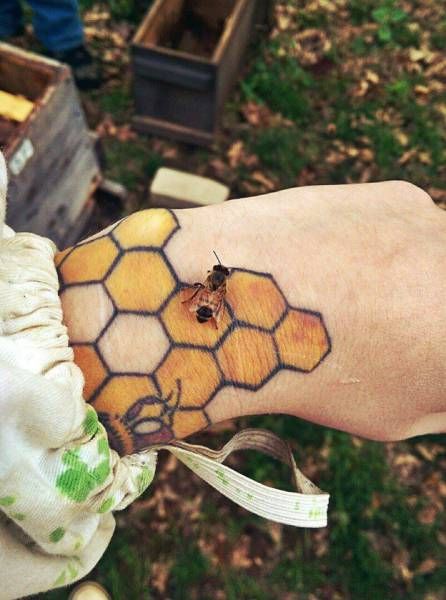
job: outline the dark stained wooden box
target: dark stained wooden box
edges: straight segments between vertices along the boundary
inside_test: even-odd
[[[67,66],[0,42],[0,90],[24,96],[36,104],[28,119],[9,130],[0,129],[0,142],[8,164],[9,177],[7,223],[18,231],[28,231],[47,236],[62,246],[81,216],[88,211],[93,193],[100,180],[100,171],[98,162],[70,70]]]
[[[132,42],[132,61],[136,115],[133,122],[136,129],[144,132],[165,135],[172,138],[204,145],[212,143],[224,103],[237,76],[255,23],[260,14],[265,12],[265,0],[156,0],[138,30]]]

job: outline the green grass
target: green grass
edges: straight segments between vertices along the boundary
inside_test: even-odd
[[[132,110],[132,100],[129,89],[126,87],[121,86],[113,88],[105,94],[99,94],[95,93],[98,97],[98,105],[102,112],[111,114],[115,122],[122,122],[129,118],[128,117]]]
[[[106,172],[108,177],[117,181],[127,187],[130,191],[134,190],[152,177],[156,171],[162,164],[162,158],[154,152],[141,140],[122,142],[115,138],[105,139],[104,148],[107,163],[107,168]]]
[[[264,426],[290,442],[300,466],[310,457],[317,461],[316,480],[331,496],[328,529],[322,542],[320,532],[283,528],[280,541],[275,540],[266,522],[236,507],[205,486],[180,472],[170,475],[169,486],[179,493],[179,500],[170,503],[159,529],[155,509],[148,511],[140,528],[127,523],[125,511],[112,542],[92,576],[109,588],[115,600],[215,599],[217,592],[227,600],[269,600],[323,598],[346,600],[413,600],[441,598],[446,588],[445,548],[438,539],[437,532],[445,530],[446,520],[442,510],[433,524],[422,524],[417,515],[428,499],[421,482],[400,481],[389,466],[384,445],[372,442],[359,443],[348,435],[289,417],[275,416],[241,419],[237,426]],[[408,52],[428,45],[433,53],[446,49],[446,20],[431,2],[432,14],[421,18],[416,13],[420,3],[385,0],[350,0],[330,11],[331,2],[287,2],[296,9],[288,27],[271,37],[265,34],[251,46],[247,65],[223,117],[223,133],[213,149],[194,149],[183,144],[165,143],[177,155],[175,167],[213,175],[212,162],[218,160],[228,168],[217,176],[231,186],[233,195],[246,194],[243,185],[255,168],[274,180],[278,188],[295,185],[308,169],[314,174],[313,184],[358,181],[368,172],[369,180],[406,179],[425,188],[446,188],[446,129],[444,122],[445,91],[430,89],[427,98],[415,88],[431,84],[426,73],[430,63],[410,61]],[[161,164],[168,164],[154,138],[141,136],[123,142],[116,134],[103,138],[108,166],[105,174],[128,187],[138,206],[145,206],[147,183]],[[133,110],[128,76],[88,96],[102,114],[108,113],[119,128],[129,122]],[[295,34],[307,28],[323,28],[331,44],[319,66],[301,64],[294,54]],[[241,469],[248,476],[291,490],[288,469],[250,451],[241,461]],[[138,23],[149,3],[138,0],[115,0],[110,3],[112,22]],[[231,560],[231,553],[245,535],[252,541],[252,552],[262,558],[262,564],[244,567]],[[268,108],[274,118],[269,124],[249,125],[243,115],[243,106],[250,101]],[[247,152],[257,158],[256,166],[228,166],[227,149],[241,139]],[[182,503],[198,494],[204,494],[197,519],[182,514]],[[168,572],[164,593],[153,585],[153,564],[164,563]],[[411,578],[405,580],[395,564],[395,556],[407,550]],[[437,561],[438,567],[431,573],[417,574],[417,568],[427,556]],[[445,452],[431,463],[422,463],[426,473],[444,470]],[[362,95],[355,93],[369,70],[378,77]],[[413,456],[420,439],[398,445],[399,450]],[[48,600],[66,598],[66,590],[43,595]],[[364,148],[372,154],[367,162],[360,155]],[[91,8],[93,0],[81,0],[82,8]],[[189,487],[186,494],[179,484],[187,478]],[[218,561],[212,560],[212,546],[216,544]],[[217,447],[226,437],[210,442]],[[220,546],[215,541],[219,534],[224,536]],[[428,445],[434,438],[420,440]],[[446,444],[445,435],[437,442]],[[143,495],[150,498],[152,488]]]
[[[234,570],[227,570],[223,575],[224,590],[225,590],[227,600],[268,600],[271,598],[270,591],[266,588],[264,586],[263,582],[259,582],[255,579],[243,573],[238,572]]]
[[[186,545],[178,549],[178,557],[170,573],[170,590],[172,597],[176,600],[188,600],[191,596],[191,589],[198,587],[206,577],[210,569],[209,561],[202,554],[195,544],[191,543],[187,543]]]

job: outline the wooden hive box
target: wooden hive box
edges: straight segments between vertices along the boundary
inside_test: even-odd
[[[256,20],[265,13],[265,0],[156,0],[138,30],[132,42],[132,61],[136,115],[133,121],[135,129],[148,133],[161,134],[179,140],[205,145],[212,143],[222,109],[231,87],[235,81]]]
[[[19,231],[28,231],[47,236],[60,245],[72,236],[72,230],[91,207],[91,199],[100,180],[99,165],[69,67],[52,60],[22,50],[0,42],[0,90],[25,97],[34,103],[34,108],[28,118],[22,123],[14,123],[0,118],[0,144],[8,164],[9,178],[7,223]]]

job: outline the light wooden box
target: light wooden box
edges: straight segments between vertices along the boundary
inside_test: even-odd
[[[100,170],[94,147],[69,67],[60,63],[0,42],[0,89],[13,94],[22,95],[35,103],[34,109],[26,121],[8,129],[0,128],[0,143],[8,165],[9,176],[7,222],[17,231],[28,231],[47,236],[60,245],[72,237],[72,231],[91,208],[91,200],[100,181]]]

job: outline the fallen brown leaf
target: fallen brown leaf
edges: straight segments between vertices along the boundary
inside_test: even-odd
[[[412,149],[405,151],[401,156],[398,161],[399,166],[400,165],[404,165],[417,155],[417,150],[413,148]]]
[[[433,572],[437,567],[438,565],[437,561],[436,561],[432,558],[425,558],[427,559],[423,560],[417,568],[415,572],[417,574],[425,574]]]
[[[244,143],[240,140],[238,140],[232,144],[227,152],[227,157],[229,161],[229,165],[233,168],[237,167],[242,161],[242,158],[244,154]]]
[[[446,533],[441,532],[437,532],[437,539],[438,541],[441,545],[446,547]]]
[[[279,523],[271,521],[266,522],[268,532],[272,540],[276,546],[280,546],[282,540],[283,530],[283,525]]]
[[[308,29],[294,35],[294,50],[296,58],[304,65],[308,66],[317,64],[331,47],[331,43],[326,34],[325,31],[318,29]]]
[[[242,535],[238,542],[233,549],[231,556],[231,563],[233,567],[245,569],[251,567],[253,563],[253,559],[249,556],[250,552],[250,537],[246,535]]]
[[[137,136],[136,132],[132,130],[130,125],[128,124],[121,126],[116,128],[115,132],[115,136],[118,140],[122,142],[126,142],[130,140],[133,140],[137,138]]]
[[[265,191],[272,191],[277,188],[275,182],[260,171],[256,171],[252,173],[251,178],[252,179],[260,184]]]
[[[434,460],[437,454],[437,453],[430,448],[423,444],[420,443],[416,445],[417,452],[418,451],[425,460],[432,461]]]
[[[272,113],[269,108],[264,105],[260,104],[250,101],[245,104],[240,108],[245,118],[252,126],[257,127],[261,126],[268,127],[271,123],[272,117]]]
[[[408,582],[412,580],[414,574],[409,567],[410,556],[407,549],[404,548],[395,553],[392,559],[392,563],[399,573],[401,577],[404,581]]]
[[[429,525],[433,524],[437,516],[438,512],[438,508],[433,505],[429,505],[420,511],[417,516],[419,522],[424,525]]]
[[[212,168],[217,177],[224,179],[228,172],[228,166],[224,161],[219,158],[215,158],[210,161],[209,164]]]
[[[165,593],[169,575],[170,569],[172,565],[172,561],[167,561],[163,562],[159,561],[151,563],[151,584],[156,590],[162,594]]]

